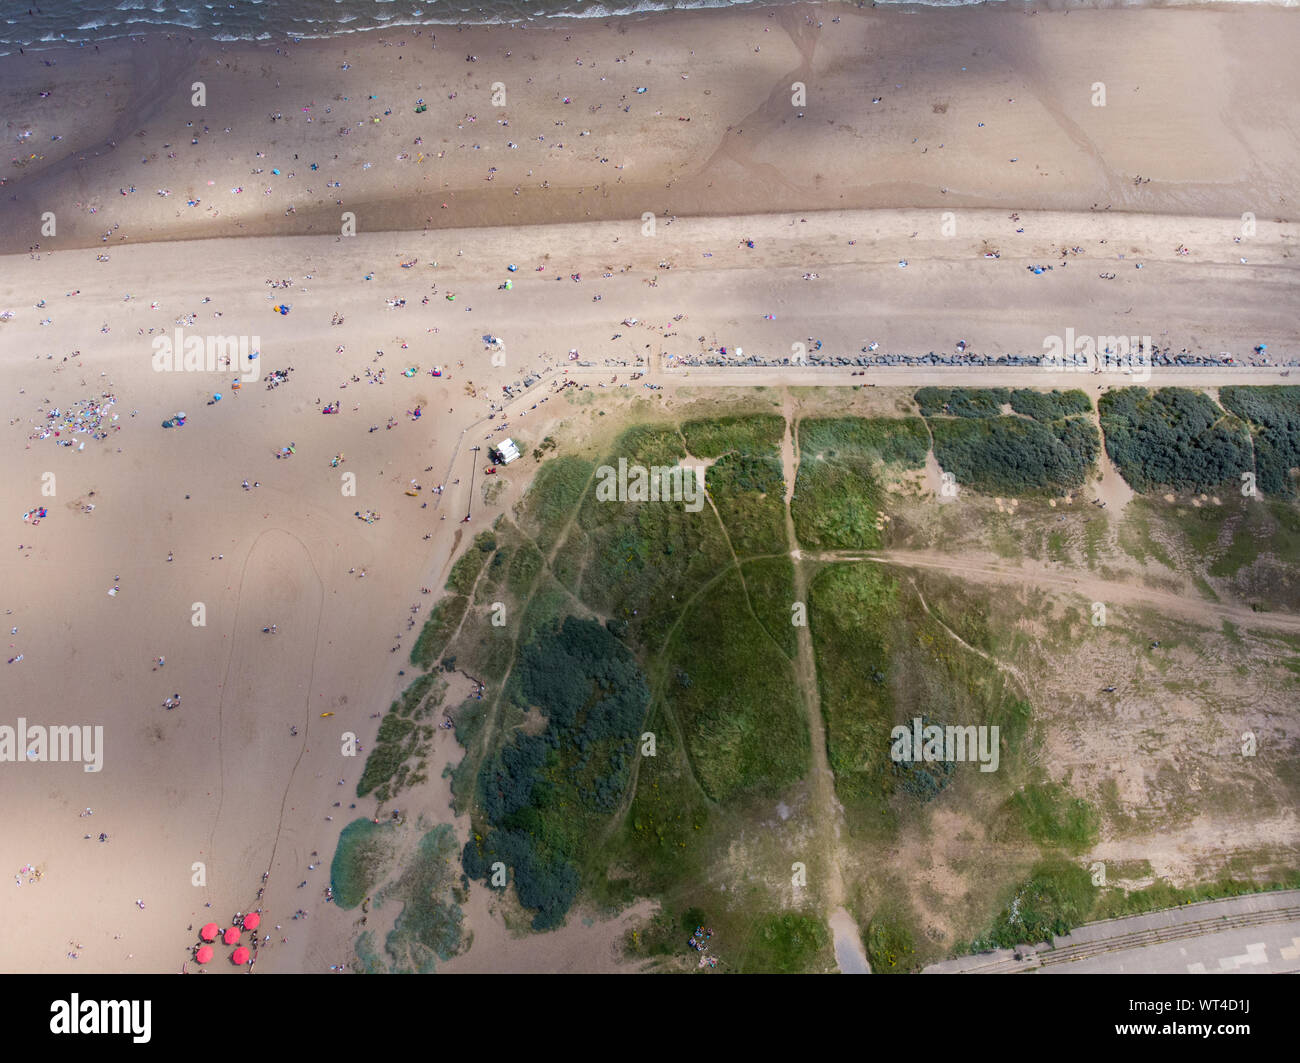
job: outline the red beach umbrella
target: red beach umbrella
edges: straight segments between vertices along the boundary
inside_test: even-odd
[[[239,939],[241,931],[238,927],[233,926],[226,929],[223,936],[223,940],[226,945],[234,945]]]
[[[231,959],[232,963],[237,966],[241,966],[245,964],[249,961],[251,955],[250,951],[247,947],[241,946],[234,950]]]
[[[212,946],[208,945],[204,945],[199,947],[195,955],[196,961],[200,964],[205,964],[211,961],[214,955],[214,950]]]
[[[209,923],[202,928],[200,932],[200,936],[204,942],[211,942],[219,935],[220,929],[216,923]]]
[[[249,913],[243,917],[243,928],[250,931],[256,930],[260,924],[260,915],[257,913]]]

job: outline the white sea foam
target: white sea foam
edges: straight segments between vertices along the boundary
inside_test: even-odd
[[[565,19],[599,19],[642,16],[672,10],[716,10],[731,7],[754,7],[770,4],[771,0],[487,0],[481,6],[468,0],[322,0],[305,8],[301,0],[202,0],[118,0],[113,11],[126,17],[120,22],[104,14],[90,14],[82,0],[45,0],[41,23],[42,37],[33,40],[31,20],[7,17],[0,24],[0,56],[14,53],[19,45],[55,47],[93,43],[152,31],[180,31],[222,42],[328,38],[373,30],[420,26],[513,24]],[[983,2],[1027,6],[1035,0],[874,0],[880,6],[923,8],[963,7]],[[1081,0],[1074,8],[1167,6],[1198,6],[1203,0]],[[1222,2],[1289,7],[1300,7],[1300,0],[1218,0]],[[847,9],[844,5],[827,3],[815,9],[825,21]]]

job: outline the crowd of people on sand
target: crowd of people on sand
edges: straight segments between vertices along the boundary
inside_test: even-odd
[[[28,861],[18,869],[15,875],[15,885],[20,887],[25,884],[30,885],[38,883],[44,876],[43,869]]]
[[[713,968],[717,966],[718,960],[716,956],[708,956],[704,955],[709,949],[708,942],[713,938],[713,932],[711,928],[706,928],[701,925],[697,927],[694,933],[688,941],[688,946],[700,954],[698,964],[700,968],[706,967]]]
[[[78,400],[67,406],[51,405],[49,409],[37,408],[38,419],[32,422],[36,429],[28,435],[29,442],[53,438],[58,446],[84,450],[84,437],[95,440],[104,440],[112,431],[120,431],[119,415],[111,412],[117,400],[112,393],[104,392],[98,396]]]

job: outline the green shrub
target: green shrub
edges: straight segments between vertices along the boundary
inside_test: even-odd
[[[1077,417],[1047,424],[1018,417],[988,417],[976,419],[937,419],[931,422],[936,460],[959,484],[981,492],[1001,494],[1060,493],[1081,487],[1094,464],[1099,445],[1095,426]]]
[[[1006,388],[974,389],[960,388],[926,387],[917,391],[914,396],[922,415],[927,418],[941,415],[968,418],[994,417],[1001,414],[1003,406],[1011,401],[1011,395]]]
[[[1052,936],[1062,936],[1088,919],[1096,902],[1097,892],[1087,869],[1057,860],[1037,864],[1028,881],[1016,889],[1008,905],[1001,911],[989,933],[972,944],[971,951],[976,952],[996,948],[1011,948],[1023,943],[1051,942]]]
[[[1010,405],[1015,412],[1040,421],[1049,422],[1076,415],[1086,414],[1092,411],[1091,401],[1086,393],[1079,389],[1063,392],[1056,390],[1047,393],[1029,389],[1015,389],[1010,394]]]
[[[1148,493],[1167,488],[1184,491],[1208,491],[1239,480],[1241,472],[1253,469],[1249,437],[1243,424],[1236,417],[1228,417],[1208,398],[1199,392],[1178,388],[1164,388],[1154,392],[1140,386],[1107,392],[1099,401],[1102,428],[1105,435],[1107,452],[1126,481],[1138,492]]]
[[[1219,398],[1224,407],[1250,424],[1254,438],[1254,456],[1257,487],[1268,494],[1293,495],[1297,492],[1292,470],[1300,465],[1300,386],[1271,387],[1234,386],[1219,389]]]

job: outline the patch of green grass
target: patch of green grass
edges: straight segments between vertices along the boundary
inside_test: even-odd
[[[465,618],[458,638],[456,659],[461,669],[486,682],[500,681],[505,676],[514,654],[515,642],[512,633],[515,614],[509,603],[502,602],[503,614],[496,607],[497,603],[486,603],[469,611]],[[501,616],[506,623],[499,625],[493,621]]]
[[[433,973],[438,962],[446,962],[460,951],[463,941],[463,912],[452,896],[456,878],[452,859],[457,849],[453,828],[448,824],[440,824],[424,836],[396,882],[382,889],[381,903],[391,898],[401,903],[401,910],[385,942],[391,973]]]
[[[827,460],[857,458],[893,468],[919,468],[923,466],[929,447],[929,438],[924,422],[916,417],[892,418],[852,418],[806,419],[798,422],[798,441],[800,462],[812,457]]]
[[[536,588],[525,609],[516,638],[521,646],[533,641],[546,631],[557,627],[564,617],[571,609],[573,604],[568,592],[553,579],[545,577]]]
[[[666,655],[662,692],[683,727],[695,774],[707,793],[718,802],[752,791],[772,794],[803,776],[808,768],[811,746],[791,663],[776,650],[764,629],[752,618],[736,573],[732,570],[696,600],[686,613]]]
[[[835,565],[821,570],[810,584],[809,618],[817,662],[821,709],[826,723],[828,756],[838,794],[844,803],[882,811],[889,792],[889,736],[894,723],[894,700],[890,677],[895,637],[901,633],[898,581],[879,567],[866,565]]]
[[[405,777],[401,772],[406,763],[419,753],[422,734],[421,726],[401,716],[390,713],[381,721],[378,737],[368,756],[356,789],[357,797],[363,797],[373,791],[378,791],[381,802],[386,801],[393,792],[394,785],[400,786]]]
[[[452,796],[452,805],[457,815],[464,815],[472,811],[472,805],[479,761],[467,752],[453,768],[449,763],[444,772],[444,776],[449,776]]]
[[[594,471],[594,464],[578,457],[560,457],[543,462],[521,504],[521,519],[542,551],[549,553],[553,548],[561,530],[573,514]]]
[[[464,701],[452,716],[457,742],[467,750],[473,748],[482,734],[484,724],[486,720],[488,703],[482,698],[471,698]]]
[[[1156,513],[1152,503],[1144,499],[1133,499],[1127,508],[1119,528],[1118,539],[1121,548],[1141,564],[1145,564],[1148,557],[1172,570],[1176,569],[1176,565],[1163,545],[1152,537],[1151,522]]]
[[[885,470],[922,468],[930,445],[924,422],[917,418],[839,418],[805,420],[798,423],[799,463],[791,505],[792,518],[800,544],[805,548],[849,549],[878,547],[882,540],[885,493],[880,479]]]
[[[441,681],[436,673],[428,673],[413,680],[392,707],[392,711],[400,716],[411,717],[416,719],[423,718],[428,712],[416,712],[427,694],[439,688]]]
[[[387,801],[405,785],[422,781],[422,777],[409,778],[409,761],[423,753],[432,732],[430,727],[419,722],[427,718],[441,701],[447,685],[437,674],[431,672],[415,679],[392,705],[381,722],[376,741],[367,758],[357,789],[358,797],[374,791],[382,804]]]
[[[1147,877],[1151,877],[1154,873],[1150,861],[1146,859],[1124,861],[1107,861],[1105,865],[1106,876],[1109,881],[1124,879],[1130,880]]]
[[[362,903],[382,876],[384,863],[390,850],[391,828],[385,825],[376,825],[367,817],[350,822],[341,833],[331,865],[330,876],[335,905],[342,910],[352,910]]]
[[[916,969],[916,951],[914,937],[909,926],[888,916],[879,916],[871,921],[865,935],[865,945],[872,972],[877,974],[906,973]]]
[[[530,542],[523,542],[512,558],[507,572],[506,587],[518,602],[522,602],[530,591],[536,578],[544,565],[544,559],[539,549]]]
[[[788,556],[745,561],[741,569],[752,607],[761,624],[787,658],[794,659],[797,653],[797,633],[793,624],[794,614],[792,609],[795,599],[793,563]]]
[[[706,474],[707,491],[727,529],[733,550],[740,558],[782,552],[787,549],[784,512],[784,480],[778,455],[757,456],[728,453],[716,461]]]
[[[1109,522],[1107,517],[1103,514],[1089,516],[1085,521],[1084,528],[1084,548],[1086,562],[1090,570],[1096,570],[1104,548],[1108,542]]]
[[[460,595],[469,594],[490,554],[496,549],[496,539],[492,532],[486,531],[479,534],[453,566],[445,589]]]
[[[885,492],[870,463],[858,458],[842,461],[813,458],[800,462],[791,506],[795,529],[800,545],[805,549],[872,549],[880,546],[883,527],[882,518]]]
[[[1133,891],[1110,889],[1100,895],[1089,921],[1134,915],[1181,906],[1208,900],[1214,900],[1259,893],[1300,888],[1300,869],[1291,869],[1272,881],[1243,880],[1225,876],[1213,881],[1189,887],[1176,887],[1162,880],[1142,889]]]
[[[477,605],[489,601],[498,596],[511,566],[519,551],[518,535],[510,525],[511,542],[502,544],[490,556],[478,584],[474,600]]]
[[[745,415],[686,421],[680,427],[691,455],[702,458],[719,458],[726,454],[766,455],[779,452],[785,429],[785,422],[782,417],[773,415]]]
[[[1011,806],[1022,819],[1027,835],[1041,846],[1061,848],[1076,853],[1085,851],[1095,844],[1098,834],[1098,816],[1096,810],[1083,799],[1070,797],[1063,787],[1056,784],[1030,784],[1011,797]]]
[[[596,613],[629,623],[633,642],[660,653],[666,634],[675,621],[684,601],[730,563],[729,553],[718,522],[707,506],[697,513],[688,512],[682,502],[599,501],[591,491],[585,497],[578,515],[579,534],[568,539],[557,557],[556,572]],[[678,432],[658,426],[645,426],[625,431],[604,463],[616,468],[619,458],[647,467],[676,465],[684,455]],[[576,573],[581,572],[581,586],[576,583]],[[565,577],[573,573],[573,584]]]
[[[953,800],[991,802],[1015,770],[1016,754],[1026,734],[1030,710],[996,666],[960,644],[939,623],[947,613],[949,626],[975,645],[992,642],[985,614],[969,606],[962,590],[925,579],[925,596],[931,615],[926,614],[914,590],[905,590],[895,576],[875,564],[845,564],[824,567],[810,583],[810,617],[828,754],[838,794],[855,829],[892,835],[900,816],[910,816],[952,783],[962,794]],[[973,765],[956,765],[941,778],[930,772],[929,779],[900,768],[890,759],[894,726],[910,727],[917,716],[935,726],[998,726],[1000,767],[997,773],[982,773]],[[979,601],[978,593],[968,592],[970,604]],[[907,577],[922,585],[920,574]]]
[[[1096,889],[1087,870],[1060,860],[1048,860],[1035,866],[1028,881],[1014,888],[1011,896],[987,933],[970,946],[972,953],[998,948],[1012,948],[1021,943],[1050,942],[1052,935],[1061,936],[1090,918],[1096,902]]]
[[[625,941],[625,950],[631,955],[641,957],[662,957],[687,955],[688,941],[697,929],[709,923],[709,917],[702,908],[688,907],[679,917],[664,908],[653,915],[643,927],[629,931]]]
[[[412,647],[410,658],[412,665],[426,669],[430,668],[446,649],[449,641],[465,614],[469,601],[466,596],[457,594],[444,598],[437,603]]]
[[[735,965],[740,973],[757,972],[791,974],[823,969],[826,964],[830,940],[829,930],[817,916],[793,912],[784,912],[758,917]]]
[[[655,735],[655,756],[640,758],[635,791],[627,815],[601,861],[606,868],[624,866],[632,869],[634,889],[654,894],[676,894],[691,884],[707,880],[705,853],[702,844],[711,815],[710,803],[691,778],[685,752],[662,704],[655,704],[648,715],[645,730]]]
[[[1052,560],[1059,562],[1068,561],[1067,540],[1065,533],[1059,530],[1049,531],[1047,545],[1048,553]]]

